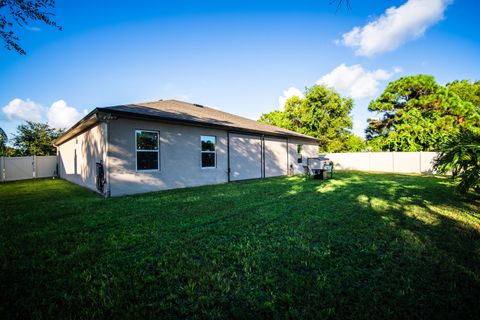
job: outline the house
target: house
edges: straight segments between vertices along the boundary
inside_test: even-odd
[[[96,108],[55,141],[59,162],[59,177],[99,192],[107,196],[115,196],[177,188],[222,183],[240,180],[271,177],[303,172],[302,164],[307,157],[318,157],[318,140],[312,137],[269,125],[204,106],[175,100],[160,101]]]

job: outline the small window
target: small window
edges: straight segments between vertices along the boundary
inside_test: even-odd
[[[302,163],[303,161],[302,153],[303,145],[299,144],[297,146],[297,163]]]
[[[201,136],[201,164],[202,168],[215,168],[216,166],[216,137],[214,136]]]
[[[155,131],[140,130],[136,130],[136,168],[138,171],[155,170],[159,170],[159,133]]]

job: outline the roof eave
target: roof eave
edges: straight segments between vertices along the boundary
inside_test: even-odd
[[[99,108],[96,108],[93,110],[76,123],[61,136],[56,139],[53,143],[54,146],[57,147],[67,141],[74,137],[88,128],[95,124],[99,121],[97,117],[98,112]]]

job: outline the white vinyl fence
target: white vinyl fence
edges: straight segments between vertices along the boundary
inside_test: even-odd
[[[0,157],[0,182],[30,179],[52,177],[57,174],[57,156],[27,156],[23,157]]]
[[[428,173],[430,174],[435,173],[433,167],[433,160],[439,154],[436,152],[360,152],[356,153],[330,153],[325,156],[334,162],[334,169],[347,170],[372,171],[385,172],[408,173]]]

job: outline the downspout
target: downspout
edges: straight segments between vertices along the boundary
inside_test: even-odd
[[[107,187],[104,195],[106,198],[110,197],[111,192],[110,183],[110,177],[109,156],[110,135],[110,122],[108,119],[106,122],[105,131],[106,129],[105,138],[105,149],[104,156],[105,170],[104,168],[106,185]]]
[[[265,178],[266,175],[265,170],[265,162],[266,164],[265,157],[265,135],[262,134],[261,139],[261,177],[264,178]]]
[[[289,139],[287,136],[286,148],[287,146],[287,176],[291,175],[290,174],[290,170],[289,155]]]
[[[111,120],[115,120],[118,119],[117,116],[107,113],[97,114],[98,119],[105,124],[105,131],[104,135],[105,141],[105,149],[103,157],[103,162],[106,188],[103,193],[104,197],[107,198],[111,196],[110,169],[109,163],[110,143],[110,124]]]

